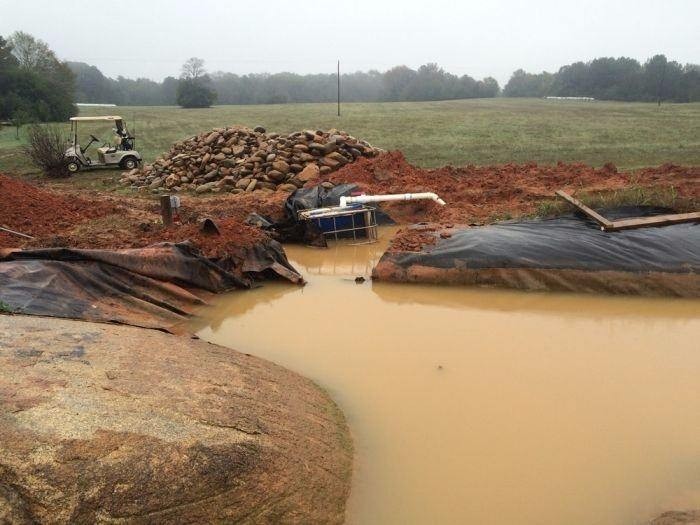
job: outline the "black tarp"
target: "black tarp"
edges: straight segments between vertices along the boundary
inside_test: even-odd
[[[290,195],[285,204],[287,215],[290,219],[298,220],[298,211],[323,207],[338,206],[342,196],[349,196],[360,189],[354,184],[342,184],[329,188],[325,188],[319,185],[309,188],[302,188],[295,191]]]
[[[301,188],[292,193],[285,203],[285,207],[288,217],[298,221],[298,211],[308,209],[326,207],[339,206],[341,196],[349,196],[360,191],[359,187],[354,184],[342,184],[329,188],[324,188],[320,185],[309,188]],[[385,213],[378,209],[375,212],[377,223],[381,225],[394,224],[394,221]]]
[[[146,248],[117,250],[99,250],[60,248],[21,250],[7,250],[0,255],[0,301],[4,309],[20,313],[122,323],[145,327],[172,330],[190,316],[196,307],[202,305],[207,294],[251,287],[251,281],[234,274],[221,265],[204,257],[189,243],[160,243]],[[301,276],[289,265],[284,256],[278,257],[277,243],[249,250],[242,269],[243,273],[259,273],[271,271],[294,282],[301,282]]]
[[[436,244],[418,252],[398,252],[385,254],[379,264],[377,274],[394,275],[395,279],[428,282],[467,282],[477,284],[491,284],[526,288],[616,292],[625,289],[630,293],[645,293],[644,286],[635,292],[631,281],[653,280],[649,294],[693,295],[700,279],[700,223],[688,223],[604,233],[593,221],[576,213],[555,218],[501,223],[479,228],[453,229],[448,238],[439,238]],[[603,214],[612,219],[659,214],[669,210],[636,207],[605,210]],[[681,283],[696,283],[685,292]],[[668,276],[668,289],[664,291],[663,276]]]

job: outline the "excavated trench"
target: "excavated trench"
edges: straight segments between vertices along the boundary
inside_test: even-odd
[[[346,415],[355,443],[354,479],[347,514],[348,523],[596,523],[600,524],[643,523],[669,509],[691,509],[700,507],[700,426],[697,378],[700,371],[700,321],[698,300],[523,292],[370,281],[369,277],[394,231],[383,229],[379,244],[359,246],[343,245],[325,249],[285,246],[291,263],[309,283],[303,288],[272,282],[246,293],[219,296],[192,326],[203,339],[269,359],[315,380],[331,394]]]

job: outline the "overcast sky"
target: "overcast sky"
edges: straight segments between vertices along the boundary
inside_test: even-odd
[[[448,71],[480,78],[492,75],[503,85],[514,70],[521,67],[531,72],[552,71],[567,63],[603,56],[629,56],[642,61],[659,52],[681,62],[700,62],[700,0],[498,0],[458,1],[436,0],[320,0],[109,0],[0,0],[0,36],[22,29],[46,41],[61,59],[86,62],[97,66],[107,76],[145,77],[159,80],[169,75],[178,76],[181,64],[192,55],[204,58],[209,71],[223,70],[237,73],[290,71],[301,73],[334,72],[338,57],[344,71],[385,69],[401,63],[414,68],[426,62],[436,62]]]

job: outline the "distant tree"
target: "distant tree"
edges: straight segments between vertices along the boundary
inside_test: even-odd
[[[602,100],[653,101],[670,100],[677,102],[700,101],[700,66],[689,64],[683,66],[677,62],[670,61],[663,55],[656,55],[648,60],[642,67],[637,60],[625,57],[601,57],[588,62],[577,62],[562,67],[553,75],[549,73],[531,74],[520,69],[515,72],[504,89],[504,96],[576,96],[591,97]]]
[[[216,93],[208,86],[196,79],[181,79],[178,84],[176,96],[177,104],[184,108],[202,108],[209,107],[216,101]]]
[[[17,31],[9,37],[9,41],[13,48],[12,52],[18,61],[21,67],[29,70],[42,71],[49,71],[58,60],[53,52],[45,42],[36,38],[29,34],[21,31]]]
[[[181,69],[181,78],[186,79],[196,79],[201,77],[205,75],[206,73],[204,66],[205,63],[203,59],[195,57],[192,57],[186,61],[183,65]]]
[[[212,86],[211,80],[204,68],[204,60],[194,57],[186,61],[182,68],[181,77],[176,90],[176,98],[177,104],[184,108],[200,108],[209,107],[215,102],[217,95]]]
[[[476,93],[478,98],[492,98],[498,96],[500,91],[500,87],[496,79],[492,77],[487,77],[477,83],[477,88]]]
[[[0,72],[4,72],[9,70],[11,68],[16,68],[19,64],[18,59],[14,56],[13,51],[12,44],[0,36]]]
[[[544,72],[537,74],[528,73],[521,69],[514,72],[504,88],[503,93],[505,97],[543,97],[550,93],[553,80],[551,73]]]
[[[643,82],[648,100],[656,100],[660,104],[664,97],[665,79],[668,65],[668,61],[665,55],[661,54],[651,57],[644,65]]]
[[[75,76],[76,88],[76,97],[79,102],[94,103],[119,103],[118,95],[112,80],[103,75],[101,71],[96,67],[80,62],[67,62],[67,64]]]
[[[24,32],[16,32],[6,41],[0,37],[0,104],[0,119],[51,121],[64,120],[78,112],[74,102],[74,75],[65,62],[60,61],[45,43]]]
[[[692,64],[686,64],[683,69],[683,77],[681,83],[681,89],[683,94],[683,98],[682,102],[689,102],[700,101],[700,65]]]
[[[14,111],[10,120],[15,128],[16,136],[16,140],[20,140],[20,131],[21,127],[32,122],[33,121],[31,110],[25,105],[19,105]]]
[[[404,100],[405,91],[417,74],[415,71],[404,65],[394,67],[385,72],[383,76],[384,98],[385,100],[392,101]]]
[[[159,104],[171,105],[175,105],[177,102],[177,93],[178,79],[170,76],[164,79],[161,86],[161,90],[162,96]]]

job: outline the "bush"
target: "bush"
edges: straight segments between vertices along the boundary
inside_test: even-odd
[[[181,79],[177,87],[177,94],[176,96],[178,105],[184,108],[206,108],[211,106],[216,99],[216,93],[209,85],[209,79],[206,77]]]
[[[38,167],[49,177],[55,178],[64,177],[68,177],[70,173],[67,168],[68,163],[65,153],[67,139],[60,127],[55,125],[40,126],[35,124],[28,128],[28,144],[23,148],[25,153],[30,159],[32,163]]]

